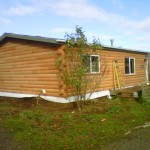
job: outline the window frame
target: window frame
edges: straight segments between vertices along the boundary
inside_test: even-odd
[[[126,65],[125,63],[125,59],[128,59],[129,67],[128,69],[129,73],[126,73],[126,68],[125,71],[125,75],[135,75],[136,74],[136,70],[135,69],[136,69],[135,65],[135,58],[133,57],[125,57],[124,61],[124,65]],[[131,73],[131,67],[130,63],[131,65],[131,60],[134,60],[134,64],[133,62],[134,65],[134,73]],[[125,66],[125,67],[126,67],[127,66]]]
[[[100,56],[98,55],[89,55],[90,59],[88,60],[90,61],[89,64],[90,64],[89,68],[89,72],[86,73],[89,74],[96,74],[100,73]],[[92,57],[97,57],[98,59],[98,71],[92,71],[92,65],[93,67],[92,62]],[[85,56],[87,55],[83,55],[83,57]]]

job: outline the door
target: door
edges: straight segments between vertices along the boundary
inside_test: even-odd
[[[145,67],[146,79],[146,81],[149,81],[148,68],[148,59],[144,59]]]

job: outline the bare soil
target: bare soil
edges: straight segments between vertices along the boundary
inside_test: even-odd
[[[34,107],[37,106],[44,106],[51,109],[52,110],[63,110],[63,108],[66,112],[68,109],[72,109],[71,110],[76,107],[76,104],[74,103],[64,103],[66,104],[60,103],[52,102],[44,100],[41,98],[37,99],[39,98],[30,97],[32,98],[18,98],[4,97],[0,97],[0,104],[2,103],[6,103],[4,102],[11,104],[11,106],[20,107],[25,108],[25,109],[29,108],[29,109]],[[37,103],[38,100],[38,105]]]

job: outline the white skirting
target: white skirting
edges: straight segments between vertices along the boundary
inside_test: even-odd
[[[76,98],[76,96],[73,96],[66,98],[61,97],[49,96],[40,95],[41,98],[42,98],[48,101],[61,103],[65,103],[74,102]],[[27,98],[32,97],[38,97],[39,95],[29,94],[14,93],[4,92],[0,92],[0,96],[7,97],[22,98],[29,97]],[[106,91],[101,91],[92,93],[92,96],[91,94],[90,99],[92,99],[100,97],[108,96],[110,99],[110,94],[109,90],[104,90]],[[90,94],[86,94],[86,98],[88,98]]]

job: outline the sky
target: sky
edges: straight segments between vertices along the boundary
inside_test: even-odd
[[[89,42],[91,42],[94,36],[100,40],[102,45],[110,46],[110,39],[114,39],[114,47],[119,47],[137,50],[148,51],[150,52],[150,0],[0,0],[0,35],[7,33],[13,33],[27,35],[37,36],[41,36],[53,38],[64,38],[65,33],[74,33],[77,25],[82,28]]]

